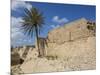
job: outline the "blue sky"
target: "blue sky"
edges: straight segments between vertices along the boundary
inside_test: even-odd
[[[20,29],[20,24],[21,26],[20,22],[23,21],[22,18],[22,16],[24,16],[23,12],[23,8],[27,8],[30,9],[32,7],[36,7],[39,11],[43,13],[45,23],[41,29],[40,37],[46,37],[48,33],[48,31],[52,30],[53,29],[61,26],[64,25],[64,24],[72,21],[83,17],[89,20],[91,20],[95,21],[96,15],[95,17],[96,11],[95,12],[96,8],[95,6],[83,5],[79,5],[67,4],[63,4],[47,3],[32,2],[16,1],[12,1],[11,12],[11,44],[14,46],[32,45],[33,45],[35,40],[35,35],[33,38],[27,37],[29,36],[24,35]]]

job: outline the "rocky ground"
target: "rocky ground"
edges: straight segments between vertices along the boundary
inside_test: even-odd
[[[58,46],[57,44],[54,50],[53,50],[49,48],[48,49],[48,57],[40,58],[36,57],[38,56],[38,53],[36,49],[32,49],[31,47],[28,53],[27,58],[26,58],[24,63],[22,65],[12,66],[11,69],[12,67],[12,72],[15,73],[14,75],[17,73],[17,74],[20,73],[31,73],[46,72],[53,72],[68,71],[73,71],[88,70],[92,70],[96,69],[96,56],[95,41],[95,37],[91,36],[93,37],[89,37],[76,40],[68,42],[63,43],[63,44]],[[54,46],[54,43],[53,45],[49,45],[49,47]],[[21,55],[21,52],[20,53]]]

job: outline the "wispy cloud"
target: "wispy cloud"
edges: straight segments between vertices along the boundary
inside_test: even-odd
[[[67,18],[59,18],[59,16],[54,16],[52,19],[52,21],[57,23],[62,24],[63,22],[63,24],[69,21]]]
[[[14,41],[21,38],[23,38],[23,34],[21,33],[20,28],[21,23],[19,23],[23,21],[22,20],[19,16],[19,18],[14,17],[11,17],[11,38],[12,42],[16,42]]]
[[[68,19],[64,17],[65,18],[61,18],[58,16],[54,16],[52,19],[52,21],[54,24],[50,26],[54,29],[55,28],[57,28],[66,23],[69,21]]]
[[[12,16],[11,19],[11,26],[14,27],[18,27],[22,24],[20,23],[23,22],[22,18],[20,17],[17,18]]]
[[[22,38],[23,36],[23,35],[20,30],[19,28],[20,28],[21,23],[19,23],[23,21],[22,20],[19,16],[19,18],[13,17],[11,17],[11,37],[12,41],[18,39]]]
[[[11,7],[11,9],[15,11],[19,8],[28,8],[28,9],[32,8],[32,5],[29,3],[27,3],[24,1],[12,0]]]
[[[56,28],[60,27],[60,25],[51,25],[51,26],[53,29]]]
[[[23,21],[21,17],[15,18],[17,17],[11,17],[11,44],[14,46],[21,45],[25,44],[23,45],[27,44],[31,44],[32,43],[33,45],[33,41],[31,41],[31,39],[25,36],[22,32],[20,28],[20,27],[22,23],[20,22],[24,22]]]
[[[11,32],[14,33],[18,31],[19,31],[19,27],[21,26],[21,22],[23,22],[22,18],[21,17],[15,18],[17,17],[11,17]]]

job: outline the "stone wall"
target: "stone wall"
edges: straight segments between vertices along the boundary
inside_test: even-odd
[[[88,29],[87,28],[87,20],[84,18],[80,18],[82,19],[79,19],[70,23],[66,24],[62,27],[57,28],[49,32],[48,37],[49,41],[47,42],[51,42],[62,43],[66,41],[74,40],[82,37],[90,36],[91,35]]]
[[[95,46],[96,42],[95,38],[96,40],[96,38],[92,36],[93,37],[88,37],[75,40],[76,41],[69,42],[65,42],[61,44],[53,43],[48,43],[49,46],[48,47],[46,50],[47,52],[47,56],[55,56],[63,58],[62,57],[64,58],[69,57],[77,57],[75,56],[79,57],[77,56],[82,57],[89,57],[94,56],[95,57],[96,44]]]
[[[79,19],[70,23],[66,24],[62,27],[57,28],[49,32],[48,37],[48,41],[47,39],[48,48],[46,45],[45,52],[48,57],[49,55],[56,56],[60,57],[73,56],[81,54],[82,55],[83,53],[86,57],[86,55],[85,55],[88,50],[88,53],[90,53],[94,51],[95,51],[95,36],[90,36],[92,35],[90,31],[87,28],[87,20],[83,18]],[[14,51],[17,51],[20,55],[20,56],[28,59],[33,58],[38,56],[38,53],[37,46],[35,47],[28,46],[24,46],[22,47],[14,48]],[[44,42],[42,41],[46,39],[41,39],[41,42]],[[42,48],[41,51],[43,51]],[[28,56],[25,56],[26,55]]]

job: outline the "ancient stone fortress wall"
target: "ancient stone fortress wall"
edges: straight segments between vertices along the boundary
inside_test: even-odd
[[[46,49],[47,55],[51,56],[66,57],[64,58],[68,57],[79,56],[79,57],[81,56],[85,56],[87,57],[93,55],[95,58],[95,36],[93,36],[93,35],[87,28],[87,24],[88,26],[87,22],[88,22],[85,18],[81,18],[81,19],[76,20],[70,23],[66,24],[62,27],[57,28],[49,32],[48,37],[49,41],[48,39],[48,48]]]
[[[62,27],[57,28],[49,32],[48,37],[49,41],[47,42],[51,42],[62,43],[68,41],[77,39],[83,37],[90,36],[91,34],[87,28],[87,20],[85,18],[81,18],[81,19],[76,20],[70,23],[66,24]]]
[[[53,30],[48,33],[48,39],[47,41],[48,47],[46,47],[44,51],[45,51],[46,55],[47,56],[51,56],[66,57],[64,58],[74,56],[81,56],[92,55],[94,54],[95,56],[95,36],[92,36],[92,34],[87,28],[87,20],[85,18],[81,18],[81,19],[76,20],[67,24],[66,24],[62,27],[57,28]],[[17,51],[20,55],[21,57],[29,59],[32,58],[39,56],[38,55],[37,45],[36,47],[31,46],[33,47],[29,46],[21,46],[23,47],[14,48],[14,51]]]

